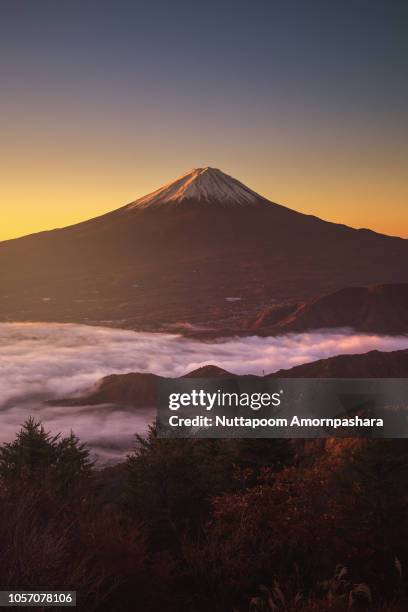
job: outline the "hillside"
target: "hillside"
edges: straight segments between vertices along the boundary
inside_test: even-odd
[[[408,377],[408,350],[401,350],[389,352],[371,351],[365,354],[341,355],[316,361],[311,363],[299,365],[287,370],[280,370],[270,375],[271,377],[294,378],[404,378]]]
[[[273,378],[403,378],[408,377],[408,350],[388,352],[372,351],[366,354],[348,355],[342,355],[305,364],[286,370],[281,370],[265,376]],[[148,373],[129,373],[124,375],[111,375],[102,379],[95,388],[83,397],[69,399],[57,399],[49,403],[55,405],[64,406],[91,405],[109,403],[139,407],[156,405],[156,386],[161,377]],[[188,373],[183,377],[194,378],[230,378],[236,376],[214,365],[207,365]]]
[[[278,334],[292,332],[302,332],[313,329],[340,327],[349,327],[359,331],[389,334],[403,334],[408,333],[408,284],[397,284],[393,285],[377,285],[366,287],[349,287],[304,303],[284,308],[267,307],[261,311],[253,323],[252,328],[262,333]]]

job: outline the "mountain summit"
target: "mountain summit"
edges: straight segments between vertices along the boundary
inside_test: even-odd
[[[299,304],[346,287],[408,282],[408,241],[332,223],[295,211],[263,198],[235,179],[214,168],[196,168],[173,182],[148,195],[99,217],[71,226],[0,243],[0,321],[20,320],[73,321],[161,331],[191,330],[209,328],[219,334],[232,333],[257,319],[265,307]]]
[[[226,206],[245,206],[257,204],[267,201],[239,181],[215,168],[206,167],[193,169],[174,181],[167,184],[152,193],[142,197],[127,206],[130,208],[160,207],[166,204],[178,204],[188,201],[193,201],[197,203],[216,203]]]

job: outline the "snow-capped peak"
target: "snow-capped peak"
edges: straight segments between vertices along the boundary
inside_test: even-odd
[[[172,182],[165,185],[152,193],[133,202],[129,207],[141,208],[161,206],[167,203],[177,204],[189,200],[197,202],[218,203],[227,206],[245,206],[255,204],[264,199],[256,193],[237,180],[224,173],[219,169],[208,167],[194,169]]]

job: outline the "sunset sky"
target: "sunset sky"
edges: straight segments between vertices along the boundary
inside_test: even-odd
[[[0,186],[1,215],[0,240],[84,220],[125,204],[196,167],[212,165],[232,175],[266,197],[300,211],[355,226],[408,237],[408,3],[404,0],[209,0],[203,1],[135,0],[0,0],[1,177]]]

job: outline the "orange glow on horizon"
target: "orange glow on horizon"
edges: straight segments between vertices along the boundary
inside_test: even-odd
[[[153,166],[134,172],[127,166],[104,168],[75,168],[67,174],[64,168],[56,168],[43,162],[38,169],[34,163],[25,174],[24,184],[15,173],[10,172],[7,180],[2,182],[1,193],[3,215],[0,233],[0,241],[36,232],[70,225],[106,213],[149,193],[199,164],[175,164],[173,160],[169,168]],[[370,182],[358,181],[355,176],[343,177],[336,182],[331,174],[312,177],[308,171],[303,177],[299,170],[294,171],[296,181],[291,180],[292,169],[279,168],[279,173],[265,172],[262,167],[244,167],[244,163],[234,164],[236,168],[226,163],[211,163],[246,184],[252,189],[271,200],[307,214],[312,214],[326,220],[356,227],[365,227],[381,233],[408,238],[408,212],[406,206],[406,185],[394,183],[390,185],[386,179]]]

